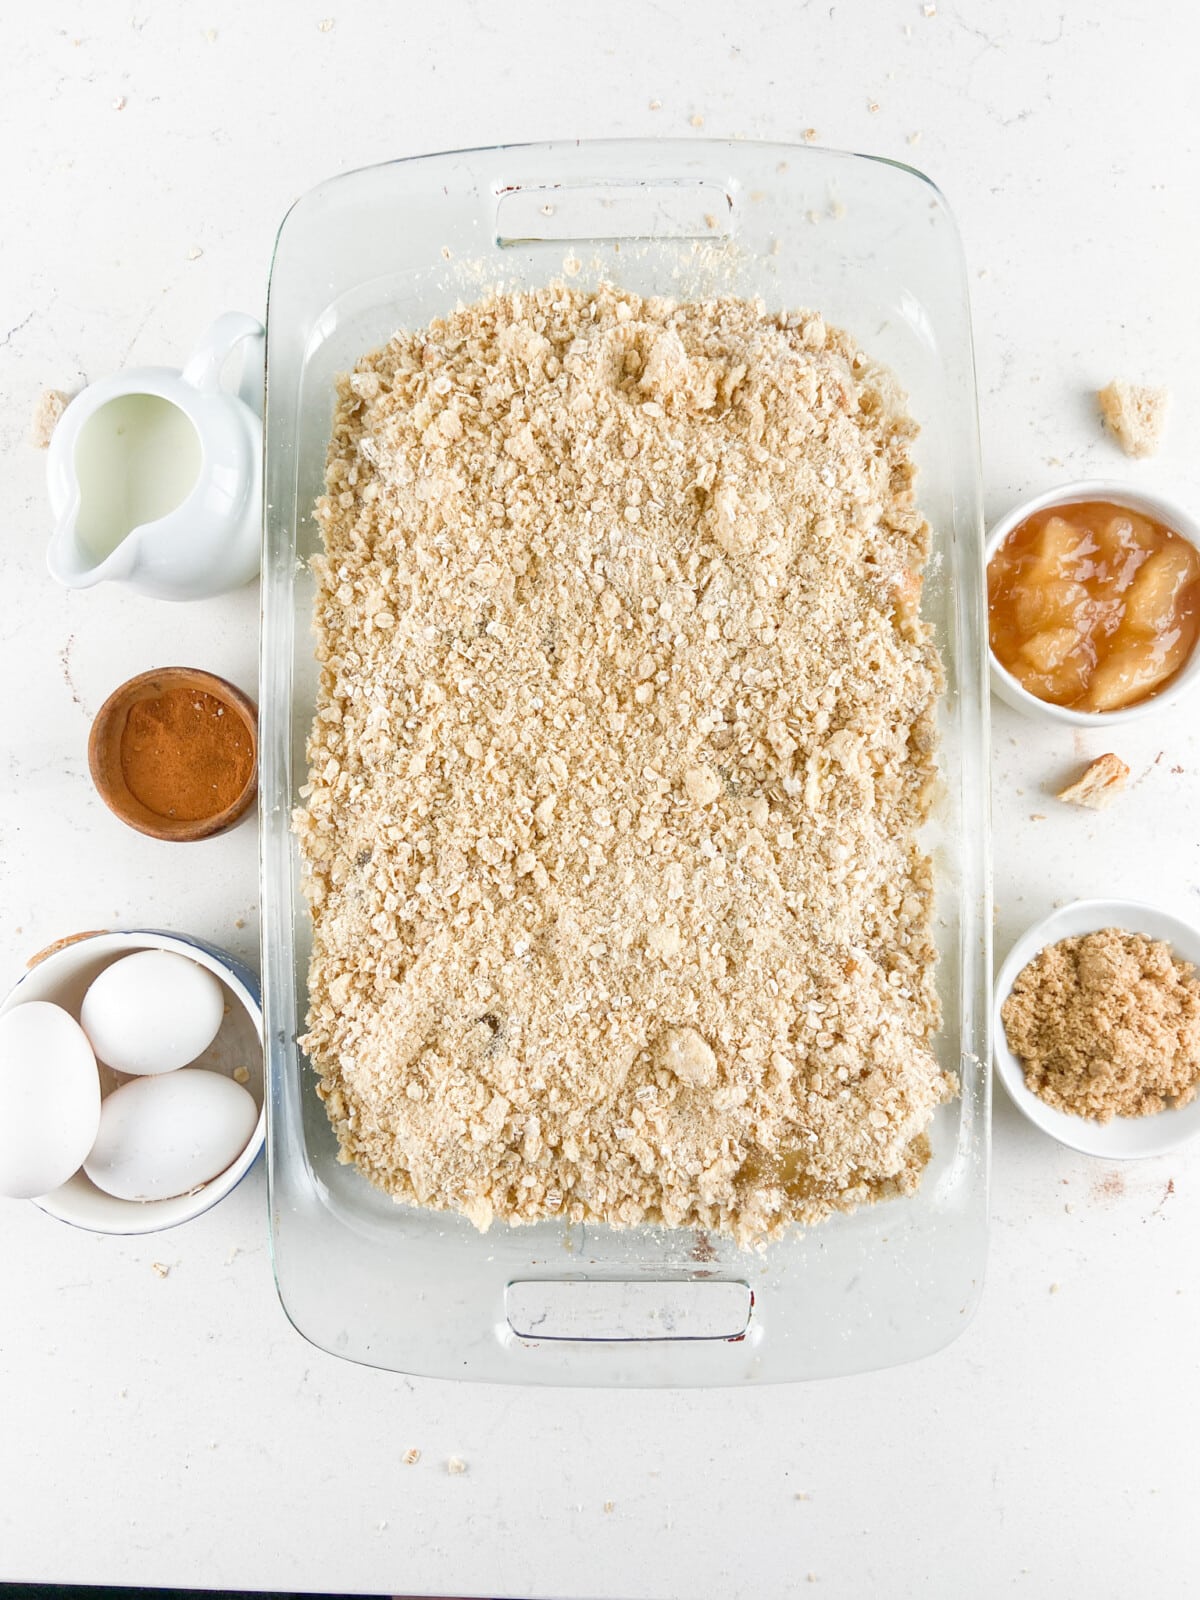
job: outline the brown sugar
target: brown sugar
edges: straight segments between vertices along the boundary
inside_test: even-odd
[[[153,697],[136,701],[129,711],[120,739],[120,770],[126,786],[135,799],[155,815],[185,821],[198,821],[219,815],[239,798],[252,774],[254,758],[250,738],[240,718],[213,694],[178,686]]]
[[[1192,966],[1176,958],[1168,944],[1112,928],[1047,946],[1018,976],[1001,1012],[1010,1050],[1020,1058],[1028,1088],[1056,1109],[1100,1121],[1151,1114],[1192,1100],[1200,1086],[1200,983]]]
[[[778,315],[739,298],[684,303],[557,286],[474,303],[367,356],[339,383],[315,570],[319,690],[298,827],[313,925],[307,1048],[343,1156],[399,1200],[461,1211],[479,1225],[545,1219],[701,1226],[749,1241],[917,1186],[933,1109],[955,1091],[930,1048],[937,1024],[930,863],[916,842],[933,790],[938,657],[918,608],[929,530],[912,498],[914,426],[891,377],[817,314]]]

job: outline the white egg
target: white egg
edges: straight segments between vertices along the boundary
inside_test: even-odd
[[[101,1108],[99,1130],[83,1168],[95,1186],[120,1199],[141,1201],[162,1199],[187,1193],[222,1173],[245,1148],[257,1123],[258,1109],[252,1096],[238,1084],[214,1072],[189,1067],[167,1075],[146,1076],[125,1084],[106,1097]]]
[[[80,1167],[94,1142],[100,1118],[100,1089],[95,1057],[82,1028],[68,1012],[47,1001],[30,1001],[0,1015],[0,1194],[22,1199],[43,1195],[65,1183]]]
[[[123,957],[99,974],[86,991],[79,1018],[98,1059],[120,1072],[135,1075],[151,1075],[173,1071],[195,1060],[210,1045],[221,1025],[225,1002],[222,986],[212,973],[184,956],[169,951],[147,950]]]

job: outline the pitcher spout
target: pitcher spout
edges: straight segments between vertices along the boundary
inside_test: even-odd
[[[52,578],[69,588],[88,588],[103,581],[126,579],[131,575],[136,559],[136,542],[133,535],[128,536],[119,547],[100,561],[85,548],[78,534],[77,523],[78,503],[57,523],[47,549],[47,567]]]

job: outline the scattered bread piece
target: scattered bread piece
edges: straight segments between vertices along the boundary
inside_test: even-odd
[[[53,432],[71,399],[67,393],[56,389],[46,389],[41,393],[35,406],[31,421],[30,442],[36,449],[48,449]]]
[[[1105,809],[1126,787],[1130,771],[1129,766],[1113,753],[1109,752],[1102,755],[1090,764],[1078,779],[1058,793],[1057,798],[1067,803],[1097,810]]]
[[[1125,452],[1132,457],[1146,457],[1156,453],[1161,443],[1169,394],[1166,388],[1132,384],[1121,380],[1115,380],[1098,393],[1102,418]]]

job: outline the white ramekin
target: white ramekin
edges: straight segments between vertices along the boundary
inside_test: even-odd
[[[225,951],[190,937],[152,930],[96,931],[63,941],[38,957],[0,1004],[0,1014],[29,1001],[51,1001],[78,1015],[84,992],[96,974],[122,955],[148,949],[172,951],[197,962],[218,977],[231,1003],[242,1007],[258,1043],[257,1056],[245,1062],[251,1076],[245,1086],[258,1103],[259,1116],[247,1145],[230,1167],[191,1193],[161,1200],[141,1202],[119,1199],[96,1188],[81,1170],[58,1188],[32,1202],[59,1220],[100,1234],[143,1235],[170,1228],[199,1216],[231,1192],[257,1159],[265,1139],[265,1102],[262,1065],[263,1024],[257,975]],[[210,1052],[221,1052],[222,1034],[197,1063],[204,1067]]]
[[[1168,943],[1176,955],[1200,969],[1200,930],[1169,913],[1140,902],[1094,899],[1073,902],[1059,909],[1024,933],[1014,944],[997,977],[994,994],[993,1053],[996,1069],[1013,1103],[1035,1126],[1074,1151],[1105,1159],[1131,1159],[1162,1155],[1200,1133],[1200,1095],[1183,1107],[1136,1118],[1113,1118],[1108,1124],[1066,1113],[1052,1107],[1027,1088],[1021,1061],[1009,1050],[1001,1011],[1021,970],[1042,950],[1062,940],[1114,927]]]
[[[1200,522],[1180,505],[1159,495],[1115,480],[1097,479],[1071,483],[1040,494],[1017,505],[990,530],[985,547],[985,561],[987,565],[1012,530],[1037,512],[1087,501],[1108,501],[1159,521],[1200,549]],[[1157,695],[1124,709],[1096,712],[1071,709],[1045,702],[1026,690],[989,650],[992,685],[997,695],[1015,710],[1034,717],[1076,727],[1095,728],[1142,720],[1153,715],[1200,684],[1200,645],[1196,646],[1175,679]]]

